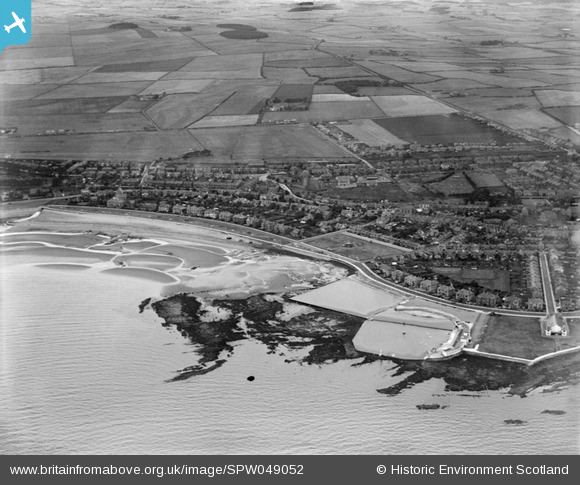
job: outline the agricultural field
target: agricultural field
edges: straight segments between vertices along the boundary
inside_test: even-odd
[[[374,87],[371,86],[367,87],[359,87],[357,91],[359,95],[364,96],[388,96],[405,95],[409,95],[414,94],[413,91],[403,87],[391,86],[378,86]]]
[[[312,85],[308,84],[283,84],[276,90],[273,96],[273,99],[277,99],[281,102],[284,103],[292,102],[292,100],[303,100],[301,99],[310,100],[313,89]]]
[[[503,124],[515,130],[528,129],[548,129],[561,127],[560,123],[541,111],[532,109],[519,109],[515,110],[505,110],[489,112],[485,112],[485,116],[495,121]]]
[[[2,60],[9,63],[15,60],[31,60],[49,58],[67,58],[72,64],[73,60],[73,51],[71,45],[53,45],[55,46],[43,47],[30,47],[26,49],[7,49],[2,52]]]
[[[403,69],[415,72],[428,72],[426,73],[443,71],[444,72],[449,71],[460,70],[464,70],[464,67],[457,65],[444,62],[426,61],[417,60],[419,61],[398,61],[392,62],[392,65]],[[443,76],[445,74],[437,74]]]
[[[177,70],[193,60],[193,57],[183,57],[185,58],[155,60],[147,62],[133,62],[125,64],[111,64],[100,67],[92,72],[99,73],[109,73],[132,72],[147,72],[151,71],[156,72],[169,72]]]
[[[263,56],[262,54],[253,53],[251,54],[224,55],[202,57],[196,58],[180,69],[182,71],[192,71],[196,72],[201,71],[230,71],[243,70],[253,68],[259,68],[262,66]]]
[[[541,107],[535,96],[521,97],[493,97],[473,96],[469,95],[462,97],[451,97],[445,98],[446,102],[465,110],[471,112],[483,114],[490,111],[510,109],[536,109]]]
[[[270,122],[288,120],[296,120],[300,122],[334,121],[354,119],[371,118],[376,118],[383,117],[384,113],[371,101],[362,100],[364,101],[336,101],[311,103],[308,111],[276,112],[268,112],[264,113],[263,122]]]
[[[71,57],[60,57],[56,58],[48,57],[41,58],[27,59],[19,59],[3,60],[0,64],[0,72],[4,71],[30,69],[35,69],[57,67],[63,67],[74,66],[74,59]],[[4,49],[2,53],[3,54],[7,49]]]
[[[369,97],[361,96],[360,97],[356,96],[352,96],[349,94],[343,93],[338,94],[316,94],[312,96],[312,102],[324,102],[355,101],[353,102],[362,101],[368,101],[372,100]]]
[[[356,38],[367,33],[367,29],[363,27],[352,26],[346,25],[331,25],[333,24],[315,29],[311,33],[316,34],[314,38],[321,38],[325,36],[331,36],[341,38]]]
[[[197,129],[191,131],[200,144],[207,149],[211,150],[215,157],[239,160],[253,160],[293,158],[298,159],[343,158],[347,157],[346,153],[329,141],[313,127],[309,125],[294,125],[278,126],[267,126]]]
[[[128,31],[121,31],[124,37],[112,37],[119,36],[119,32],[105,36],[83,36],[73,37],[74,55],[75,66],[100,66],[113,64],[142,63],[149,61],[160,60],[183,59],[184,55],[200,58],[205,56],[212,57],[215,53],[203,47],[194,40],[185,36],[150,39],[144,39],[135,33],[136,37],[126,37]]]
[[[557,119],[568,126],[575,127],[575,125],[580,124],[580,106],[567,106],[563,107],[546,108],[542,111]]]
[[[487,124],[477,122],[460,116],[448,115],[436,115],[432,116],[421,116],[377,119],[375,122],[397,137],[411,143],[416,141],[421,144],[441,144],[445,145],[457,143],[495,143],[500,146],[512,141],[511,137],[491,129]]]
[[[466,79],[475,81],[486,85],[499,87],[512,88],[544,87],[548,85],[544,82],[536,81],[531,79],[515,78],[506,77],[502,75],[498,75],[468,71],[454,71],[445,73],[447,78],[456,79]]]
[[[544,108],[559,106],[580,106],[580,92],[572,91],[565,91],[542,89],[544,90],[536,90],[535,94],[538,99]]]
[[[166,75],[162,80],[201,80],[205,79],[218,80],[237,80],[254,79],[261,80],[261,70],[258,68],[248,68],[250,69],[222,71],[184,71],[182,70],[173,72]]]
[[[350,66],[347,62],[342,59],[330,56],[325,57],[310,59],[291,59],[266,62],[265,67],[288,68],[319,68],[342,67]]]
[[[10,154],[15,157],[24,157],[66,159],[96,159],[113,160],[120,159],[130,161],[150,161],[155,158],[178,157],[190,151],[204,149],[187,131],[183,131],[108,133],[45,136],[37,137],[12,137],[4,138],[2,143],[3,153]]]
[[[549,85],[570,84],[578,81],[578,77],[561,74],[556,74],[552,72],[535,70],[536,71],[512,71],[508,72],[507,70],[503,75],[507,77],[532,80],[541,82]]]
[[[97,97],[131,96],[139,93],[146,89],[152,82],[119,82],[117,83],[83,84],[69,84],[58,87],[37,98],[42,99],[84,98]]]
[[[175,94],[186,93],[199,93],[212,83],[213,80],[205,79],[207,80],[163,80],[155,82],[138,94],[145,95]]]
[[[83,152],[78,142],[87,142],[86,152],[105,153],[107,157],[126,159],[133,146],[137,159],[183,153],[198,146],[192,134],[205,138],[218,154],[240,158],[258,155],[287,158],[320,157],[319,152],[340,158],[349,156],[315,130],[294,124],[277,124],[289,119],[299,122],[340,121],[345,132],[370,145],[413,143],[444,144],[463,142],[503,144],[513,138],[474,121],[451,115],[455,107],[492,119],[509,127],[548,130],[550,134],[579,143],[580,136],[561,123],[574,127],[579,121],[580,62],[577,37],[566,38],[553,8],[518,9],[507,4],[449,3],[450,16],[430,9],[434,5],[369,3],[363,8],[350,9],[344,2],[336,10],[288,11],[292,7],[265,1],[255,10],[238,0],[216,5],[164,6],[166,16],[136,0],[124,4],[122,20],[97,4],[84,9],[60,4],[57,16],[52,3],[36,5],[38,16],[30,44],[5,48],[0,57],[0,116],[5,124],[18,124],[21,138],[2,136],[4,151],[31,153],[67,154]],[[274,96],[282,100],[312,98],[308,111],[259,113]],[[40,137],[45,149],[32,135],[58,129],[75,131],[76,135]],[[126,130],[140,144],[112,137],[114,130]],[[405,197],[395,186],[388,188],[392,197]],[[539,16],[531,29],[527,15]],[[350,195],[366,197],[359,187]],[[502,44],[485,45],[486,41],[498,39]],[[94,134],[94,139],[78,133],[86,131]],[[150,157],[145,157],[144,146],[151,149]],[[222,133],[233,140],[216,139]],[[164,134],[145,130],[169,130]],[[254,126],[261,118],[265,124]]]
[[[73,133],[92,133],[122,131],[142,131],[145,127],[153,128],[152,123],[140,113],[133,114],[62,114],[15,116],[0,116],[0,126],[17,127],[19,136],[28,136],[40,134],[50,131],[66,130]]]
[[[10,85],[6,84],[4,85],[0,85],[1,96],[0,101],[11,101],[9,102],[24,100],[31,100],[41,95],[57,89],[59,85],[40,84],[32,85]]]
[[[412,84],[411,87],[429,92],[449,92],[453,91],[458,92],[462,92],[466,90],[481,88],[487,88],[490,86],[468,79],[445,79],[437,81],[421,84]]]
[[[323,249],[328,250],[349,258],[365,262],[371,261],[377,257],[389,257],[404,254],[408,251],[403,248],[399,248],[382,242],[343,232],[336,232],[324,236],[318,237],[308,241],[308,244]]]
[[[326,58],[328,57],[328,54],[315,50],[306,48],[299,50],[286,50],[278,52],[269,52],[264,55],[264,59],[265,65],[275,62],[279,61],[300,60],[304,60]]]
[[[320,79],[308,75],[304,70],[300,69],[278,68],[264,67],[262,70],[263,77],[267,79],[278,80],[281,82],[291,83],[314,84]]]
[[[371,99],[383,112],[386,116],[391,117],[420,116],[449,114],[455,112],[456,110],[425,96],[413,95],[403,95],[399,96],[373,96]]]
[[[344,91],[333,85],[323,84],[318,84],[313,86],[313,94],[317,95],[320,94],[344,94]]]
[[[8,71],[4,71],[0,77],[0,85],[11,84],[21,85],[26,84],[62,84],[70,82],[88,72],[90,68],[80,67],[61,67],[63,68],[29,69]],[[4,62],[0,62],[0,69],[3,63]]]
[[[550,52],[543,52],[535,48],[502,46],[503,47],[489,47],[482,49],[478,49],[478,53],[479,55],[493,59],[510,60],[508,59],[524,60],[530,58],[549,58],[554,55]]]
[[[108,83],[133,82],[134,81],[156,81],[168,73],[166,72],[146,71],[144,72],[132,72],[110,73],[102,73],[92,72],[77,78],[71,81],[72,84],[85,84]]]
[[[248,115],[241,115],[219,116],[208,116],[190,126],[192,128],[215,128],[235,126],[247,126],[254,125],[258,122],[259,114],[252,114]]]
[[[436,81],[442,78],[440,76],[435,76],[426,74],[418,73],[401,68],[394,65],[370,61],[364,61],[362,62],[356,62],[360,65],[378,74],[402,83],[426,83]]]
[[[519,88],[521,89],[511,88],[497,88],[485,87],[481,89],[470,89],[468,94],[471,96],[489,97],[506,98],[521,98],[534,97],[535,95],[533,89]]]
[[[54,114],[54,115],[77,114],[87,114],[104,113],[113,109],[125,100],[125,97],[107,97],[103,98],[81,98],[59,99],[36,99],[16,101],[8,101],[0,105],[0,114],[6,116],[32,116]]]
[[[332,67],[310,68],[304,70],[311,76],[317,77],[321,79],[328,79],[359,77],[365,77],[372,76],[372,74],[358,67],[352,66],[346,67]]]
[[[199,120],[213,111],[219,105],[233,94],[233,90],[231,86],[216,88],[209,88],[201,94],[176,94],[167,96],[147,109],[146,113],[160,129],[175,129],[184,128]]]
[[[379,146],[394,145],[396,146],[405,145],[407,142],[393,135],[373,121],[368,119],[360,119],[358,120],[351,120],[347,123],[342,123],[338,125],[341,130],[349,134],[361,142],[371,146]]]
[[[262,85],[256,84],[252,85],[240,86],[233,95],[220,105],[217,109],[212,112],[213,116],[232,115],[245,115],[256,114],[260,112],[261,108],[265,105],[266,101],[272,97],[279,87],[277,84],[273,85]]]
[[[118,104],[111,109],[106,112],[110,113],[135,113],[142,112],[156,101],[153,99],[145,99],[141,100],[138,96],[133,98],[110,98],[113,99],[119,99],[124,100],[119,104]]]

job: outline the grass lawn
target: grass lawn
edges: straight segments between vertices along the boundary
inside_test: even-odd
[[[580,345],[580,325],[576,323],[570,324],[570,337],[566,338],[555,339],[542,337],[541,334],[539,318],[533,318],[498,315],[489,318],[487,327],[483,331],[478,350],[493,353],[531,359],[552,352]]]

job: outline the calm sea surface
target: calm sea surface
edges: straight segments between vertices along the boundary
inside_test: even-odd
[[[395,375],[398,366],[388,361],[358,366],[348,361],[318,367],[284,362],[296,354],[290,351],[284,356],[269,354],[265,346],[252,340],[239,342],[226,364],[212,373],[177,382],[166,382],[180,369],[197,363],[195,348],[174,330],[162,327],[160,319],[149,309],[139,315],[138,304],[144,299],[161,295],[163,284],[83,269],[2,264],[0,271],[0,454],[110,453],[115,454],[281,454],[292,453],[339,454],[444,454],[451,453],[564,454],[580,452],[580,394],[578,385],[562,385],[558,391],[546,393],[540,387],[524,398],[508,395],[507,390],[472,392],[446,392],[443,379],[427,380],[390,397],[376,391],[400,382],[407,375]],[[435,410],[418,410],[416,404],[439,404],[446,407]],[[524,420],[526,424],[516,427],[503,422],[510,419]],[[565,411],[563,415],[541,414],[545,409]]]

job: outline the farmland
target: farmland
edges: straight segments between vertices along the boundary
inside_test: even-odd
[[[181,69],[183,71],[233,71],[259,67],[261,67],[263,58],[262,54],[240,54],[238,55],[226,55],[203,57],[196,58]]]
[[[18,127],[18,134],[27,136],[40,134],[44,134],[49,130],[53,132],[61,130],[78,133],[92,133],[116,131],[140,131],[147,127],[154,127],[141,113],[135,113],[133,114],[58,114],[27,116],[0,116],[0,126],[9,126]]]
[[[300,100],[304,99],[309,100],[311,99],[313,89],[311,85],[307,84],[282,84],[276,91],[273,96],[273,98],[278,100],[283,103],[288,103],[293,101],[291,100]]]
[[[152,84],[142,91],[140,94],[145,95],[159,94],[198,93],[202,91],[206,87],[211,84],[211,80],[165,80],[161,81],[158,81]]]
[[[561,126],[559,122],[538,110],[528,109],[520,109],[518,110],[503,110],[486,113],[486,116],[498,122],[506,125],[513,129],[522,129],[529,128],[533,129],[554,128]]]
[[[360,62],[359,64],[364,67],[381,75],[403,83],[425,83],[429,82],[436,81],[441,77],[418,73],[401,68],[394,65],[380,63],[380,62],[369,61],[367,62]]]
[[[405,95],[399,96],[373,96],[372,100],[384,113],[387,117],[416,116],[439,115],[447,114],[455,112],[455,110],[443,104],[429,98],[423,96]]]
[[[342,123],[338,125],[340,129],[348,133],[361,142],[371,146],[398,145],[405,145],[407,142],[393,135],[373,121],[366,119],[361,119],[359,120],[351,120],[347,123]]]
[[[500,145],[507,143],[509,139],[504,135],[491,129],[483,124],[457,116],[433,115],[435,116],[421,116],[377,119],[374,122],[383,127],[394,135],[409,142],[416,141],[423,144],[444,143],[488,143],[495,142]]]
[[[549,108],[542,110],[546,113],[555,118],[559,120],[566,125],[574,127],[576,125],[580,123],[580,106],[568,106],[562,107]]]
[[[46,93],[40,96],[39,99],[54,99],[77,98],[103,97],[122,96],[128,96],[140,93],[149,86],[152,82],[118,82],[116,83],[84,84],[72,84],[61,86]]]
[[[572,91],[571,92],[554,90],[537,90],[535,93],[543,107],[566,106],[572,105],[576,106],[580,106],[580,93]]]
[[[166,72],[148,71],[143,72],[133,72],[111,73],[100,73],[92,72],[77,78],[71,81],[71,84],[85,84],[108,83],[116,83],[138,81],[156,81],[167,73]]]
[[[372,74],[357,67],[351,66],[347,67],[332,67],[310,68],[304,69],[309,75],[323,79],[334,78],[339,78],[362,77],[371,76]]]
[[[153,158],[173,156],[178,157],[189,151],[204,149],[201,145],[185,131],[170,131],[166,132],[144,132],[46,136],[36,137],[7,138],[3,140],[3,152],[18,157],[50,158],[61,159],[77,158],[115,160],[121,158],[126,160],[147,161]]]
[[[335,158],[345,158],[347,154],[320,135],[316,129],[308,125],[291,125],[289,126],[265,126],[201,129],[190,130],[200,144],[207,149],[211,150],[215,157],[232,158],[238,160],[260,160],[264,158],[275,159],[308,159],[324,157]]]
[[[104,113],[113,109],[126,100],[126,97],[105,97],[103,98],[79,98],[57,99],[36,99],[6,102],[2,106],[1,113],[6,116],[10,115],[15,116],[29,116],[52,114],[83,114]]]
[[[208,116],[190,126],[192,128],[215,128],[233,126],[239,126],[254,125],[257,123],[259,114],[252,114],[248,115],[241,115],[219,116]]]
[[[232,88],[226,86],[204,91],[203,94],[180,94],[168,95],[151,107],[147,109],[147,113],[155,123],[158,126],[163,129],[171,129],[184,128],[197,121],[214,110],[217,106],[233,94]]]
[[[137,159],[147,159],[144,146],[151,150],[150,158],[179,153],[198,146],[191,133],[206,141],[212,153],[241,160],[266,157],[297,159],[312,157],[344,158],[347,154],[314,129],[294,123],[341,122],[340,129],[369,146],[415,142],[427,144],[482,143],[504,144],[513,137],[465,117],[450,115],[455,111],[479,115],[506,127],[578,143],[580,138],[572,129],[579,121],[580,61],[577,55],[578,38],[568,35],[558,16],[571,6],[559,3],[554,12],[533,3],[525,9],[492,3],[449,4],[450,15],[431,10],[432,2],[401,5],[369,2],[362,10],[342,3],[332,10],[292,11],[287,5],[265,2],[254,8],[236,0],[211,8],[207,5],[163,6],[171,15],[159,16],[147,0],[144,5],[129,1],[121,18],[104,5],[87,6],[85,10],[63,5],[57,17],[50,3],[36,6],[38,15],[29,44],[5,48],[0,57],[0,114],[3,126],[18,126],[18,134],[2,136],[4,153],[70,154],[105,153],[108,159],[125,159],[133,148]],[[276,97],[282,104],[296,98],[308,100],[299,107],[279,107],[304,111],[263,111]],[[132,140],[152,140],[134,144],[112,131],[131,131]],[[71,134],[35,137],[60,130]],[[94,133],[95,139],[84,138],[83,133]],[[232,140],[218,140],[222,134]]]
[[[328,121],[353,119],[360,118],[371,118],[384,116],[383,112],[371,100],[365,100],[361,101],[338,101],[320,102],[312,103],[308,111],[284,112],[268,112],[264,114],[264,121],[281,121],[289,119],[293,119],[302,122]]]
[[[220,115],[236,115],[257,114],[264,105],[267,100],[272,97],[279,88],[277,84],[269,84],[261,85],[256,83],[251,85],[243,85],[238,88],[236,92],[217,108],[212,114],[216,116]]]

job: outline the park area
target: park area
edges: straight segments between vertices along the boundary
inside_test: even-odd
[[[391,257],[409,252],[409,250],[368,238],[344,232],[337,232],[308,240],[308,244],[326,250],[331,251],[340,255],[362,262],[371,261],[378,257]]]
[[[570,337],[564,338],[547,338],[542,336],[539,318],[519,317],[508,315],[496,315],[489,318],[487,325],[479,342],[479,351],[528,359],[533,359],[545,354],[578,346],[580,345],[579,325],[575,323],[569,324],[570,332]]]

